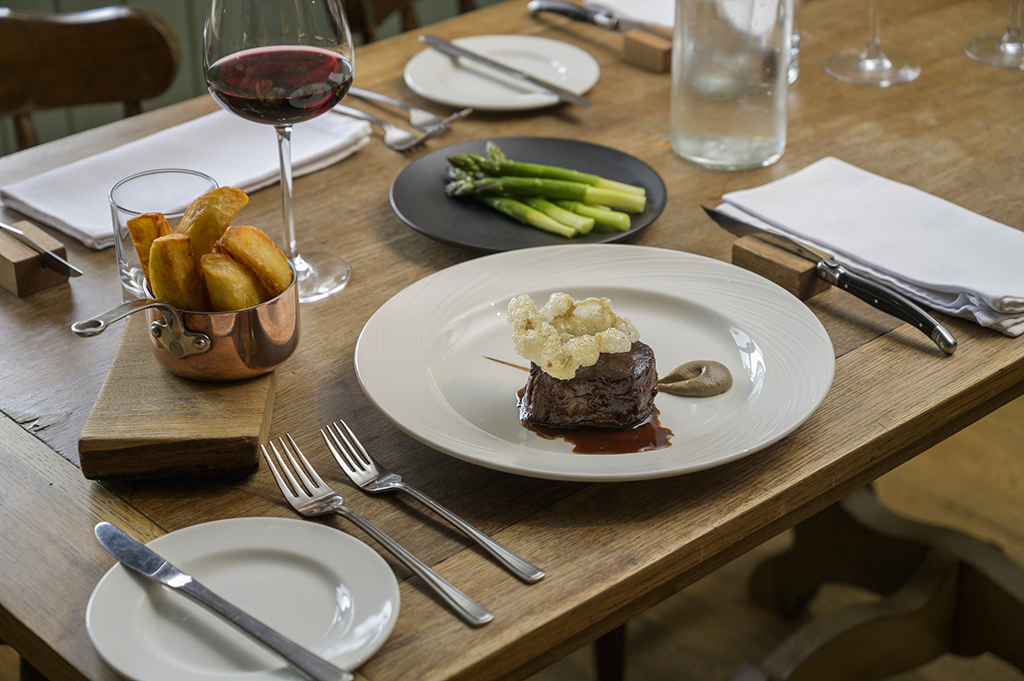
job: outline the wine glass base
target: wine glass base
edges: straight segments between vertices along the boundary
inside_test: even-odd
[[[1024,69],[1024,42],[1017,42],[1006,40],[1007,36],[993,35],[980,36],[968,42],[964,47],[964,51],[968,57],[980,62],[991,65],[1008,68]]]
[[[293,260],[298,278],[299,303],[305,303],[321,300],[342,290],[347,284],[351,277],[351,269],[345,261],[331,254],[319,252],[297,255]]]
[[[920,73],[921,69],[919,63],[911,57],[899,52],[890,52],[870,58],[865,50],[851,48],[838,52],[825,61],[824,68],[829,75],[847,82],[885,87],[895,84],[909,82],[915,79]]]

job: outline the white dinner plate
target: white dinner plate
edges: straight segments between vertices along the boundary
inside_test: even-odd
[[[405,82],[414,92],[430,100],[457,108],[466,107],[492,111],[530,110],[555,105],[560,101],[557,96],[538,87],[484,65],[461,58],[453,58],[428,47],[407,62],[404,72]],[[454,44],[581,95],[590,90],[599,78],[600,68],[595,59],[582,49],[564,42],[536,36],[504,35],[481,35],[452,40]]]
[[[151,549],[239,608],[341,668],[351,671],[361,665],[382,646],[395,626],[399,611],[399,584],[387,563],[365,543],[330,527],[296,519],[244,518],[213,521],[172,532],[147,543]],[[217,616],[185,596],[116,564],[99,582],[90,599],[86,615],[87,630],[101,657],[122,675],[137,681],[220,681],[242,677],[249,681],[265,681],[303,678],[278,657]]]
[[[802,302],[770,281],[731,264],[683,252],[632,245],[590,244],[521,249],[484,256],[435,273],[399,292],[370,318],[356,343],[355,364],[360,383],[372,402],[398,427],[429,446],[460,459],[507,472],[543,478],[586,481],[631,480],[664,477],[708,468],[747,456],[791,433],[815,411],[829,390],[834,372],[834,351],[825,329]],[[526,373],[502,363],[527,364],[515,354],[505,312],[511,297],[529,293],[540,306],[557,290],[577,298],[608,297],[616,313],[630,319],[655,354],[659,376],[690,360],[715,360],[728,366],[735,382],[728,392],[711,398],[688,398],[660,392],[656,398],[662,425],[675,433],[668,448],[625,454],[582,455],[573,453],[570,443],[542,438],[519,423],[516,393],[525,385]]]

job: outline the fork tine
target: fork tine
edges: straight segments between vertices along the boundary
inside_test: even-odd
[[[341,419],[338,419],[333,425],[338,432],[343,437],[350,446],[350,450],[354,458],[361,458],[364,465],[369,465],[372,461],[368,453],[349,426]],[[346,437],[341,431],[342,425],[349,436]]]
[[[283,447],[291,460],[309,493],[314,494],[318,489],[326,486],[323,481],[301,451],[290,434],[285,434],[290,445],[290,449],[285,443],[284,438],[280,438]],[[300,466],[296,460],[296,456],[303,466]]]
[[[273,459],[268,451],[266,446],[261,444],[260,447],[266,461],[279,487],[286,497],[290,499],[295,497],[293,490],[284,479]],[[282,469],[289,473],[284,466],[282,461],[281,465]],[[274,448],[274,450],[280,460],[280,456]],[[270,445],[273,449],[273,444],[271,441]]]
[[[311,484],[305,476],[287,447],[283,438],[279,438],[283,450],[290,461],[291,465],[289,466],[285,459],[271,440],[270,445],[280,464],[281,469],[289,482],[293,491],[293,496],[297,496],[311,493]],[[295,474],[297,474],[299,479],[297,479]],[[299,478],[302,481],[300,485]]]
[[[359,461],[354,458],[352,450],[339,439],[339,434],[344,439],[344,434],[339,431],[336,435],[330,424],[326,428],[326,432],[321,428],[321,433],[329,449],[340,466],[344,469],[349,469],[356,470],[362,468]]]

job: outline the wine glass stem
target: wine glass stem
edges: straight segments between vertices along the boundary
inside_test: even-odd
[[[284,240],[285,252],[288,258],[294,261],[298,255],[294,221],[293,202],[292,166],[291,157],[291,125],[280,125],[275,127],[277,134],[280,162],[281,178],[280,177],[284,231]]]
[[[881,0],[872,0],[869,4],[868,14],[869,26],[869,33],[865,56],[866,59],[875,60],[884,58],[881,46]]]
[[[1010,14],[1007,28],[1007,32],[1002,42],[1019,44],[1024,42],[1024,32],[1022,32],[1022,13],[1024,13],[1024,2],[1021,0],[1011,0]]]

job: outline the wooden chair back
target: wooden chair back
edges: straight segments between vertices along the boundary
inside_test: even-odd
[[[126,116],[141,113],[141,101],[162,94],[171,84],[178,69],[179,47],[173,32],[162,18],[143,8],[119,6],[64,14],[21,13],[0,7],[0,116],[14,116],[18,146],[21,150],[39,142],[30,114],[42,110],[94,103],[123,102]]]
[[[396,12],[400,12],[401,32],[418,29],[419,25],[414,9],[414,0],[345,0],[344,3],[351,30],[360,34],[365,42],[374,42],[377,38],[377,31],[381,24]],[[464,13],[476,9],[474,0],[457,0],[458,13]]]

